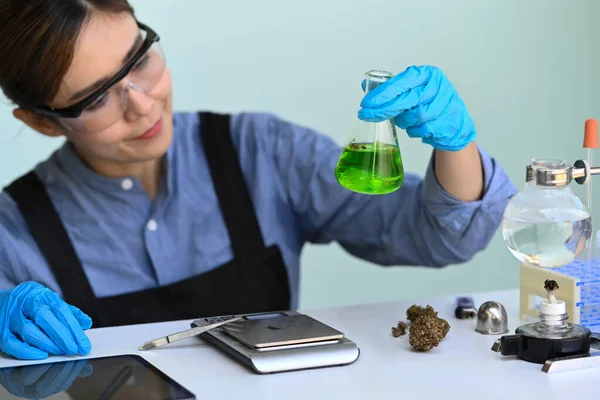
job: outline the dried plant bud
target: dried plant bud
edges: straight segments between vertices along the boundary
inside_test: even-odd
[[[424,308],[417,305],[413,305],[408,308],[406,313],[407,319],[413,323],[421,316],[428,316],[437,317],[437,313],[432,307],[428,305]]]
[[[397,337],[405,335],[408,327],[407,324],[401,321],[399,321],[397,327],[392,327],[392,335],[395,337]]]
[[[450,327],[447,321],[436,316],[428,315],[423,315],[414,322],[411,325],[409,329],[409,344],[418,351],[428,351],[436,347],[449,331]]]
[[[442,339],[447,335],[450,329],[450,326],[447,320],[437,317],[438,321],[440,329],[441,329]]]

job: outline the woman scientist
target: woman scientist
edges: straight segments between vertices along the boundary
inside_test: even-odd
[[[337,241],[354,256],[382,265],[418,265],[438,267],[467,260],[487,246],[515,189],[496,162],[474,144],[475,127],[457,92],[439,69],[427,66],[409,68],[363,98],[360,118],[371,121],[395,118],[397,125],[436,149],[424,179],[407,173],[402,189],[385,196],[360,195],[340,187],[333,174],[341,149],[327,137],[267,114],[218,115],[209,113],[173,113],[172,108],[172,85],[157,33],[137,19],[127,0],[0,0],[0,88],[15,105],[14,116],[42,135],[67,138],[63,146],[28,173],[8,185],[0,196],[0,290],[0,351],[19,359],[40,359],[52,354],[87,354],[91,347],[84,330],[96,327],[294,308],[297,304],[300,254],[303,244]]]

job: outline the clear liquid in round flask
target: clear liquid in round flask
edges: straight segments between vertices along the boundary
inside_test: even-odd
[[[537,158],[532,160],[533,179],[526,183],[523,191],[514,196],[507,205],[502,222],[502,230],[503,238],[508,248],[515,257],[522,262],[533,266],[549,268],[564,266],[574,261],[584,250],[592,232],[590,212],[568,185],[560,186],[545,186],[537,185],[535,179],[535,171],[540,168],[563,168],[567,166],[564,160],[552,158]]]

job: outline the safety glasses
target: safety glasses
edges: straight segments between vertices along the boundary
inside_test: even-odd
[[[45,106],[33,107],[31,110],[41,115],[58,119],[76,131],[98,132],[107,128],[123,118],[128,109],[129,95],[129,90],[135,90],[147,95],[156,85],[160,81],[166,67],[165,57],[159,42],[160,38],[150,27],[138,22],[142,39],[142,44],[119,72],[102,84],[92,93],[76,103],[64,108],[54,108]]]

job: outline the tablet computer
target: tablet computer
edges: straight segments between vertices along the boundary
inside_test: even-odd
[[[0,368],[0,400],[27,399],[36,398],[74,400],[109,399],[114,400],[125,399],[132,400],[137,399],[152,400],[156,399],[167,400],[180,400],[197,399],[192,393],[141,357],[136,355],[121,355],[114,356],[42,363]]]

